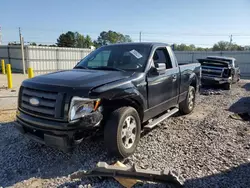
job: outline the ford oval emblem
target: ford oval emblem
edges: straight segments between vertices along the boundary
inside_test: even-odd
[[[30,98],[29,101],[30,104],[34,106],[38,106],[39,104],[39,100],[36,98]]]

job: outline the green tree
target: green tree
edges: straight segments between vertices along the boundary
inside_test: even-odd
[[[61,34],[57,40],[57,46],[62,47],[68,47],[85,48],[90,48],[93,44],[91,37],[88,35],[85,37],[81,34],[77,32],[67,31],[69,32]]]
[[[244,51],[244,47],[236,44],[232,44],[231,46],[230,44],[229,50],[236,51]]]
[[[108,32],[104,31],[101,32],[96,41],[94,41],[94,45],[97,47],[99,47],[105,45],[117,43],[124,42],[132,42],[132,40],[130,36],[128,35],[124,35],[120,33],[113,31],[109,30]]]
[[[32,46],[36,46],[38,45],[34,42],[30,42],[29,45]]]
[[[219,41],[218,43],[214,44],[212,50],[215,51],[227,51],[230,43],[226,41]]]
[[[68,31],[68,32],[64,34],[64,33],[60,35],[58,39],[57,40],[57,46],[62,47],[75,47],[76,43],[75,38],[75,33],[71,31]]]
[[[229,50],[234,51],[243,51],[244,49],[244,47],[236,44],[230,44],[230,42],[224,41],[219,41],[218,43],[214,44],[213,48],[211,49],[214,51],[231,51]]]
[[[196,49],[195,45],[191,44],[192,45],[180,44],[181,45],[174,44],[174,49],[177,51],[192,51],[196,50]]]
[[[76,31],[74,38],[75,36],[75,43],[74,47],[80,48],[84,48],[85,46],[85,40],[84,36],[77,32]]]
[[[89,48],[94,45],[93,44],[91,37],[88,35],[86,35],[84,45],[85,48]]]

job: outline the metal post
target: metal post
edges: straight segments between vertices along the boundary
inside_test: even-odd
[[[59,49],[57,47],[56,52],[56,57],[57,67],[57,71],[59,71]]]
[[[142,32],[140,30],[139,36],[139,40],[141,43],[141,36]]]
[[[34,76],[33,69],[32,68],[28,68],[28,78],[33,78]]]
[[[10,51],[10,47],[9,46],[7,47],[8,53],[8,63],[11,64],[11,60]]]
[[[22,36],[20,26],[19,28],[19,33],[21,48],[22,58],[23,70],[23,74],[26,74],[25,62],[24,55],[24,41]]]
[[[5,67],[5,63],[3,59],[1,60],[2,72],[4,74],[6,74]]]
[[[13,86],[12,79],[11,66],[10,64],[7,64],[7,73],[8,87],[10,90]]]

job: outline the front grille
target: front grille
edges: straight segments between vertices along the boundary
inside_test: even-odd
[[[61,108],[62,99],[62,95],[60,93],[48,91],[39,90],[31,88],[23,87],[21,91],[21,93],[20,98],[21,96],[20,104],[20,108],[27,112],[32,114],[50,118],[58,118],[62,117],[62,111],[61,109],[57,110],[56,108]],[[31,104],[30,101],[31,98],[36,98],[39,102],[40,103],[36,106]]]

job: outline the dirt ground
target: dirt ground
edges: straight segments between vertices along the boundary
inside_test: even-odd
[[[17,107],[17,98],[19,87],[20,86],[22,81],[26,79],[27,79],[27,75],[19,74],[12,74],[13,84],[13,88],[9,89],[6,87],[8,86],[7,79],[7,75],[0,74],[0,123],[3,122],[8,122],[13,120],[15,116],[15,110]]]
[[[250,187],[250,126],[249,119],[236,116],[231,117],[232,115],[250,112],[250,80],[241,80],[241,82],[233,86],[232,90],[228,91],[216,89],[216,94],[201,95],[197,97],[197,103],[194,112],[186,116],[182,116],[178,114],[162,123],[159,126],[142,137],[135,154],[123,161],[127,165],[137,164],[138,168],[157,170],[163,170],[167,168],[178,172],[185,180],[184,187],[192,188],[203,187],[227,187],[231,188],[242,187]],[[115,187],[121,187],[114,179],[92,179],[70,180],[68,175],[81,169],[87,170],[95,166],[98,161],[103,161],[110,164],[118,159],[109,156],[104,147],[102,136],[92,138],[88,140],[84,140],[80,145],[76,147],[72,153],[64,153],[55,149],[35,143],[21,136],[15,129],[13,123],[15,110],[2,110],[0,114],[0,186],[23,187]],[[14,109],[16,105],[16,98],[9,97],[5,103],[12,104]],[[160,184],[143,183],[143,187],[166,187]],[[11,95],[16,95],[17,93],[8,91],[4,91]],[[0,101],[1,106],[4,104]]]

